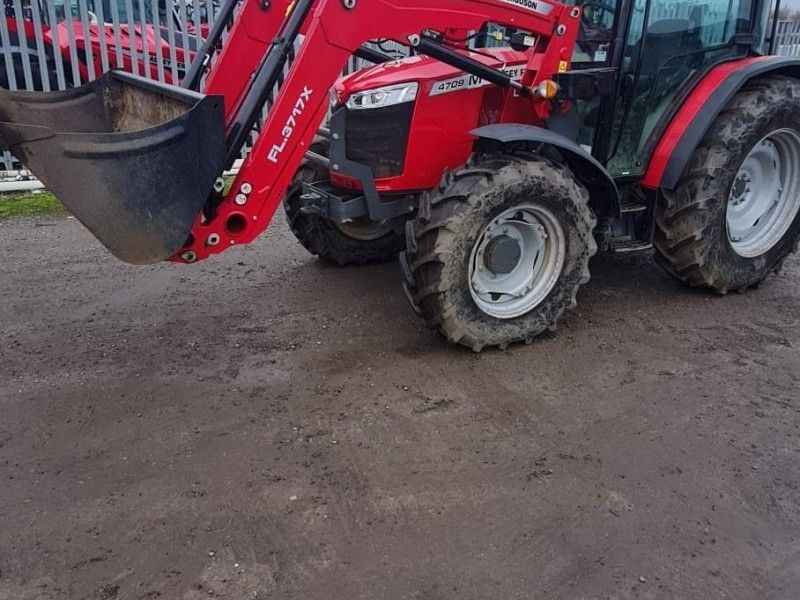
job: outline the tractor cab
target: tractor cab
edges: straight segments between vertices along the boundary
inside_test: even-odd
[[[658,133],[678,108],[684,93],[715,64],[749,55],[767,53],[766,32],[772,4],[759,0],[609,0],[569,0],[567,4],[577,4],[582,10],[580,28],[572,57],[571,78],[591,81],[589,91],[574,90],[572,100],[577,110],[566,119],[555,118],[549,125],[586,148],[617,177],[641,177]],[[499,38],[508,39],[509,29],[489,24],[485,33],[477,39],[488,48],[505,44]]]

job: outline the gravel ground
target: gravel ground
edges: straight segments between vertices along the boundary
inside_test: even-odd
[[[329,600],[687,599],[794,600],[800,596],[800,301],[800,261],[793,259],[759,290],[723,298],[682,288],[654,266],[651,256],[601,256],[593,261],[593,278],[557,332],[529,345],[475,354],[446,344],[422,326],[404,302],[397,264],[339,270],[319,265],[296,244],[280,219],[258,243],[195,266],[132,267],[116,262],[71,218],[0,221],[0,319],[0,598],[15,600],[78,598],[172,599],[229,598]]]

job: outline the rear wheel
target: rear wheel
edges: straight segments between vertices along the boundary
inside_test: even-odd
[[[342,266],[346,265],[393,260],[404,246],[403,219],[394,219],[375,222],[366,217],[352,220],[342,223],[335,223],[319,215],[303,213],[302,209],[306,203],[303,199],[303,183],[325,180],[329,176],[326,170],[305,160],[295,175],[284,199],[285,212],[291,229],[297,238],[308,251],[325,262]],[[327,143],[317,142],[310,148],[316,153],[327,155]]]
[[[658,262],[671,274],[688,285],[708,287],[718,292],[742,291],[761,282],[770,273],[777,270],[796,245],[800,231],[800,82],[786,77],[771,77],[750,82],[719,116],[692,157],[675,190],[662,192],[654,240]]]
[[[405,290],[414,307],[430,326],[436,328],[451,341],[478,351],[487,346],[505,347],[515,341],[531,341],[536,335],[553,328],[564,311],[575,306],[577,290],[589,279],[588,262],[597,249],[592,233],[596,221],[588,205],[588,193],[566,167],[538,156],[501,154],[476,158],[462,169],[446,176],[438,189],[424,196],[416,220],[407,224],[408,250],[400,256],[406,277]]]

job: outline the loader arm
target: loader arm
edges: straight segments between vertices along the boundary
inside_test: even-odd
[[[261,132],[238,174],[228,194],[218,206],[212,219],[200,214],[192,230],[191,243],[174,256],[175,260],[189,262],[203,259],[236,244],[249,243],[267,227],[328,110],[328,92],[351,56],[368,39],[387,38],[413,45],[418,35],[425,30],[445,31],[449,29],[477,30],[488,20],[524,29],[538,36],[543,51],[532,53],[522,83],[529,88],[533,88],[569,64],[578,28],[579,12],[568,6],[551,2],[518,0],[442,0],[432,7],[428,0],[356,0],[349,9],[349,0],[319,0],[309,11],[310,24],[304,41]],[[239,55],[240,38],[232,35],[216,69],[220,72]],[[302,11],[312,0],[300,0],[293,10]],[[531,102],[548,102],[532,96]],[[213,70],[209,82],[217,81]]]
[[[327,112],[329,92],[350,57],[369,39],[386,38],[414,46],[436,58],[488,80],[502,81],[509,76],[471,60],[464,51],[438,45],[430,32],[475,31],[489,21],[531,32],[535,41],[521,82],[506,82],[528,98],[537,115],[549,113],[551,101],[537,93],[539,83],[568,69],[580,22],[580,10],[551,0],[440,0],[433,6],[426,0],[244,0],[219,55],[209,62],[204,94],[113,72],[79,89],[41,94],[0,90],[0,145],[12,150],[117,257],[132,263],[149,263],[168,258],[190,264],[238,244],[249,243],[266,229]],[[280,82],[300,33],[306,37],[229,192],[224,195],[219,174],[238,157],[276,84]]]
[[[240,104],[253,74],[257,69],[269,45],[279,32],[293,0],[271,0],[269,9],[263,9],[263,1],[248,1],[241,6],[228,35],[228,42],[223,45],[216,60],[208,71],[203,91],[210,95],[222,95],[226,109],[226,116],[233,115]]]

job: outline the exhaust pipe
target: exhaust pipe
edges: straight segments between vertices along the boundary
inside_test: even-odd
[[[92,82],[77,88],[47,93],[0,90],[0,146],[10,151],[119,259],[134,264],[149,264],[168,258],[185,245],[195,221],[225,166],[226,147],[223,100],[118,71],[113,71]]]

